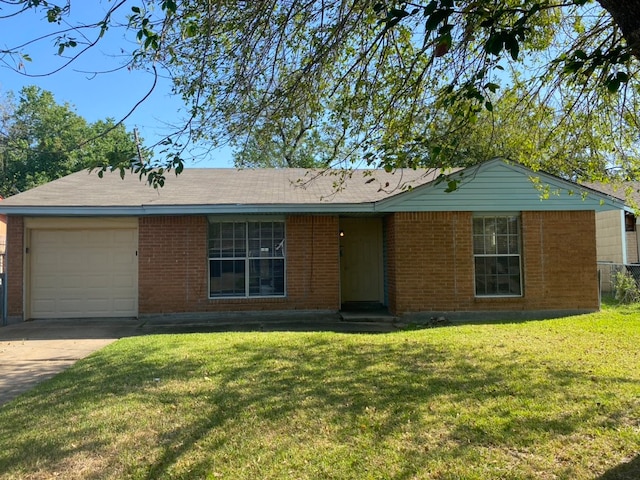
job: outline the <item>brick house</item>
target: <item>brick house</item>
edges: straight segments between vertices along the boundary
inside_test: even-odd
[[[0,212],[8,216],[7,306],[9,318],[128,317],[242,311],[338,312],[344,306],[380,304],[397,316],[438,312],[586,312],[600,308],[596,270],[595,212],[622,208],[617,200],[561,179],[496,159],[440,178],[426,171],[355,171],[350,174],[309,172],[301,169],[188,169],[155,191],[132,176],[107,175],[102,179],[81,171],[0,202]],[[531,177],[535,176],[551,195],[545,200]],[[460,181],[458,191],[445,192],[450,180]]]

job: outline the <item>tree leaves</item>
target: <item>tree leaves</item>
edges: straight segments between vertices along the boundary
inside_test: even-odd
[[[619,95],[618,144],[626,144],[626,129],[637,123],[637,63],[620,29],[599,3],[583,0],[555,3],[544,0],[429,0],[418,2],[334,0],[235,2],[153,0],[132,5],[128,27],[140,45],[132,58],[134,68],[165,68],[164,74],[175,80],[174,93],[183,97],[191,115],[179,131],[188,140],[197,139],[213,145],[228,142],[237,150],[239,164],[259,165],[325,164],[339,160],[386,168],[423,165],[435,159],[443,165],[456,163],[457,146],[447,141],[485,121],[489,131],[502,116],[503,102],[498,94],[513,85],[527,85],[518,89],[523,104],[541,105],[555,112],[554,122],[529,124],[530,136],[554,136],[543,128],[561,129],[577,120],[591,123],[594,140],[587,148],[601,149],[610,144],[596,140],[606,134],[598,116],[612,112],[614,99]],[[164,160],[162,178],[168,169],[177,169],[172,155],[180,151],[182,141],[174,141]],[[76,41],[66,37],[57,46],[60,55]],[[600,168],[599,160],[592,166],[581,153],[585,171]],[[51,10],[53,20],[70,12]],[[110,22],[97,23],[102,35]],[[565,170],[574,173],[580,169],[571,163]],[[540,141],[540,146],[555,152],[555,147]],[[567,134],[568,151],[576,144]],[[426,137],[438,147],[424,145]],[[617,2],[607,2],[607,8],[616,8]],[[588,154],[599,157],[596,149]]]
[[[124,171],[130,168],[136,151],[132,137],[122,125],[115,126],[112,120],[100,121],[90,124],[72,110],[70,106],[57,104],[52,94],[36,87],[26,87],[21,90],[17,104],[7,102],[5,109],[10,112],[3,128],[4,135],[0,136],[0,163],[2,170],[0,177],[0,195],[8,196],[79,170],[90,168],[98,169],[98,175],[109,169],[120,169]]]

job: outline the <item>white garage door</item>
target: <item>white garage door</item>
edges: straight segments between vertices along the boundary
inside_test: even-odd
[[[137,229],[93,229],[89,230],[31,230],[30,255],[30,318],[128,317],[137,315],[137,260],[136,255]]]

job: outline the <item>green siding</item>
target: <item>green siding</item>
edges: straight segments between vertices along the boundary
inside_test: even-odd
[[[412,191],[403,193],[377,203],[376,210],[381,212],[404,211],[485,211],[489,212],[520,211],[592,210],[601,211],[623,208],[621,203],[599,193],[583,188],[576,184],[545,174],[532,172],[524,167],[505,163],[500,160],[493,160],[478,167],[467,169],[461,177],[458,173],[450,175],[451,179],[461,179],[458,189],[449,193],[445,192],[448,182],[424,185]],[[534,183],[533,178],[537,178],[541,187],[549,187],[549,198],[543,198],[543,194]],[[586,191],[586,196],[581,195]]]

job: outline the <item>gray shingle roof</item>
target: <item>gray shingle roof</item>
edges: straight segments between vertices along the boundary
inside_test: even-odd
[[[596,182],[592,183],[585,183],[584,185],[597,191],[621,200],[627,204],[633,206],[640,206],[640,182],[605,183]]]
[[[178,176],[169,173],[165,186],[156,190],[150,187],[133,174],[127,174],[123,181],[117,173],[106,173],[102,179],[94,172],[81,171],[8,198],[0,204],[0,208],[11,207],[122,207],[157,206],[217,205],[263,205],[358,204],[378,201],[403,192],[408,188],[432,182],[438,174],[427,170],[400,170],[390,173],[379,170],[354,170],[345,176],[338,171],[321,172],[302,169],[186,169]]]

